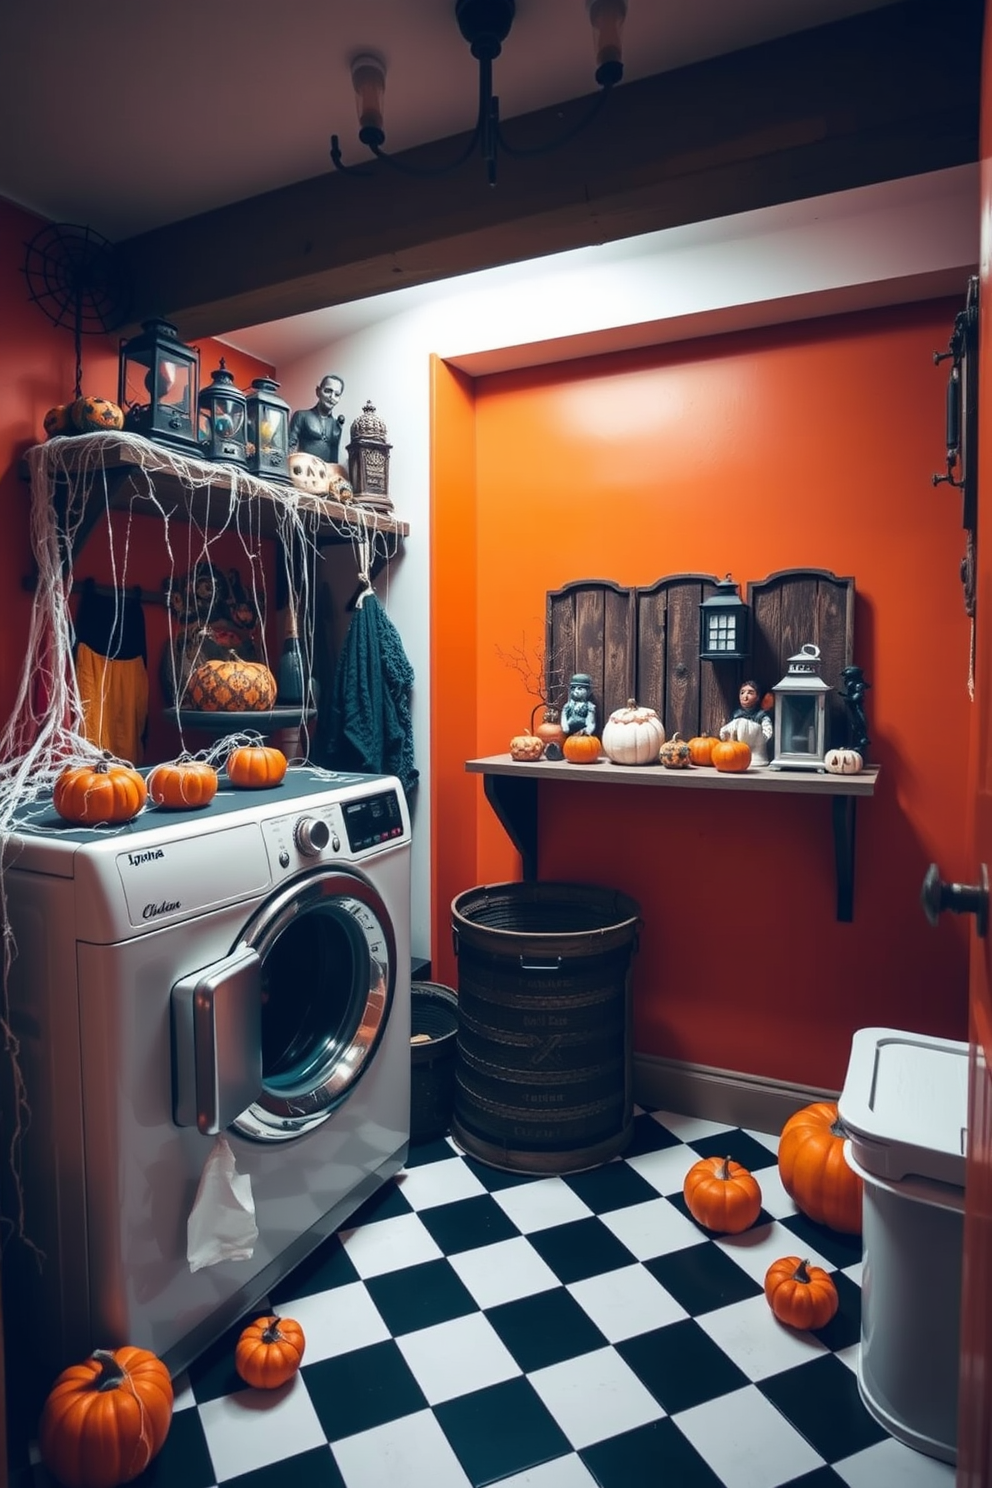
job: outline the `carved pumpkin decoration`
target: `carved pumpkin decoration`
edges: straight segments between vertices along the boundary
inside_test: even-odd
[[[233,749],[227,758],[226,767],[227,775],[232,785],[241,789],[272,788],[281,784],[286,774],[288,763],[284,754],[273,746],[267,746],[260,741]]]
[[[53,806],[58,815],[70,823],[89,826],[125,823],[139,814],[147,799],[147,789],[142,775],[130,765],[115,759],[109,755],[93,764],[66,767],[56,780],[53,789]]]
[[[752,753],[749,745],[745,740],[729,738],[715,741],[711,754],[711,764],[719,771],[731,773],[739,773],[747,770],[751,761]]]
[[[850,748],[835,748],[827,751],[824,757],[824,766],[829,773],[840,774],[856,774],[861,772],[863,768],[863,758],[859,752]]]
[[[581,764],[590,764],[598,762],[601,756],[601,743],[599,739],[592,735],[578,733],[566,736],[561,747],[566,760],[572,763]]]
[[[212,660],[204,662],[193,671],[186,688],[185,701],[187,707],[205,712],[252,712],[269,710],[275,705],[277,691],[276,678],[263,663],[243,660],[233,650],[225,660]]]
[[[688,742],[691,764],[698,766],[710,766],[712,762],[712,751],[714,746],[718,741],[714,736],[706,735],[692,737]]]
[[[825,1327],[838,1311],[839,1299],[835,1283],[824,1269],[792,1255],[773,1262],[766,1274],[764,1282],[765,1296],[777,1319],[788,1326],[799,1329],[813,1330]]]
[[[115,403],[103,398],[83,396],[75,400],[69,407],[69,418],[75,429],[80,432],[119,430],[123,428],[124,416],[122,409]]]
[[[98,1349],[85,1362],[69,1367],[59,1375],[45,1402],[39,1429],[39,1449],[46,1468],[65,1488],[114,1488],[139,1476],[161,1449],[168,1435],[173,1409],[173,1390],[168,1370],[155,1353],[127,1345],[114,1351]]]
[[[794,1114],[784,1125],[779,1141],[778,1164],[783,1186],[802,1213],[812,1220],[843,1233],[861,1234],[863,1181],[848,1164],[844,1155],[844,1131],[838,1120],[838,1108],[835,1102],[814,1102]]]
[[[305,1349],[305,1340],[302,1328],[295,1320],[269,1315],[258,1318],[243,1330],[236,1345],[235,1366],[238,1375],[250,1386],[263,1389],[275,1389],[286,1383],[299,1369]]]
[[[545,707],[542,722],[535,727],[534,718],[538,709],[534,709],[531,716],[531,732],[540,737],[545,748],[549,744],[562,745],[564,738],[564,730],[560,722],[558,710],[552,707]]]
[[[761,1206],[760,1186],[749,1170],[729,1158],[714,1157],[701,1159],[689,1169],[683,1184],[683,1196],[690,1214],[698,1223],[711,1230],[722,1233],[740,1233],[750,1227],[758,1217]]]
[[[76,432],[74,427],[71,423],[68,405],[56,405],[48,410],[44,417],[43,425],[47,439],[72,434]]]
[[[544,746],[543,740],[535,734],[527,732],[511,737],[509,751],[512,759],[519,761],[537,761],[542,757]]]
[[[329,490],[330,474],[327,463],[318,457],[306,452],[296,451],[289,454],[288,463],[291,482],[299,489],[310,494],[327,495]]]
[[[175,761],[158,765],[149,774],[146,782],[149,795],[156,805],[166,809],[191,809],[208,805],[215,795],[218,787],[217,771],[205,761],[198,761],[188,756],[182,756]]]
[[[661,745],[659,753],[660,764],[669,769],[686,768],[691,764],[691,756],[688,742],[682,739],[677,731],[671,738]]]
[[[657,764],[660,749],[666,738],[665,729],[655,709],[638,705],[634,699],[629,699],[625,707],[612,712],[603,729],[602,742],[603,751],[611,761],[618,764],[637,765]]]

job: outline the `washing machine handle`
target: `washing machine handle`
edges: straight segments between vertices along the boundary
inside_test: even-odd
[[[261,1030],[262,984],[261,958],[253,948],[242,946],[220,961],[177,982],[171,992],[173,1036],[173,1080],[174,1116],[177,1126],[196,1126],[204,1135],[214,1135],[231,1125],[262,1092],[262,1047]]]

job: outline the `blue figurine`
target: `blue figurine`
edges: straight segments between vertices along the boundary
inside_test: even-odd
[[[596,708],[592,698],[592,678],[587,674],[575,674],[570,678],[568,698],[561,712],[561,725],[566,736],[576,734],[595,735],[596,727]]]

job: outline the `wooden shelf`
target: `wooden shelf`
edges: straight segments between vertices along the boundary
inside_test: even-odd
[[[765,768],[736,774],[720,772],[711,767],[671,770],[661,766],[619,766],[605,760],[587,766],[563,761],[519,762],[504,754],[466,761],[466,771],[483,775],[486,797],[522,859],[524,880],[537,878],[538,819],[538,786],[543,782],[586,782],[592,785],[687,790],[712,790],[759,794],[786,794],[830,797],[832,804],[834,851],[837,891],[836,916],[841,921],[853,920],[855,813],[857,798],[874,795],[880,768],[868,765],[858,775],[839,775],[809,771]]]
[[[162,511],[171,519],[195,523],[204,528],[228,522],[232,492],[252,509],[244,528],[268,537],[278,535],[280,512],[292,507],[305,518],[313,517],[316,542],[343,543],[380,533],[396,545],[409,534],[409,526],[395,516],[359,503],[342,503],[329,498],[310,495],[290,484],[262,480],[240,469],[172,453],[168,448],[128,432],[102,432],[52,440],[38,449],[51,455],[55,472],[64,472],[82,487],[96,487],[94,501],[89,501],[73,540],[79,548],[105,508]],[[64,513],[68,492],[60,495]]]

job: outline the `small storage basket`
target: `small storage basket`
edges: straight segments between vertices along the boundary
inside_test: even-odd
[[[411,986],[411,1143],[422,1142],[443,1136],[450,1127],[454,1097],[456,1045],[458,1022],[458,997],[451,988],[432,982],[415,982]]]

